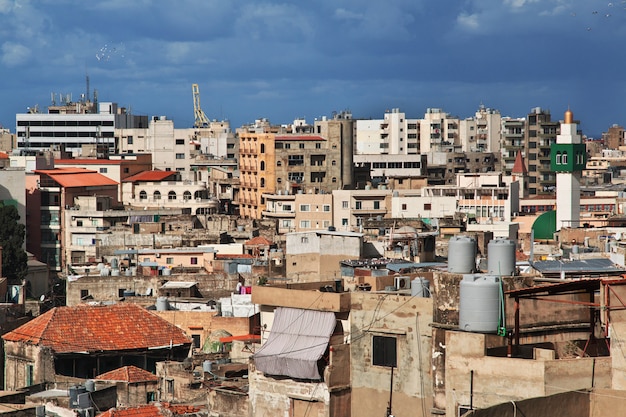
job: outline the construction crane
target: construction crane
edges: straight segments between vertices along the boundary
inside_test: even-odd
[[[197,128],[208,127],[210,123],[206,115],[203,111],[200,106],[200,97],[199,88],[198,84],[192,84],[193,99],[194,107],[194,112],[195,120],[194,127]]]

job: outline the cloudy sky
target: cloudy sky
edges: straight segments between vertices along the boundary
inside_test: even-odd
[[[51,102],[51,93],[70,95],[75,102],[86,92],[86,75],[101,101],[112,101],[131,109],[134,114],[165,115],[181,128],[193,126],[192,83],[199,84],[203,111],[212,119],[230,119],[233,128],[265,116],[275,123],[288,123],[298,116],[309,120],[349,108],[355,118],[381,118],[385,109],[399,108],[412,118],[422,118],[427,107],[436,107],[461,118],[472,116],[480,104],[500,110],[503,116],[524,117],[534,106],[549,109],[556,120],[570,107],[585,133],[596,137],[614,123],[626,125],[626,67],[626,0],[389,0],[385,1],[341,0],[279,1],[243,0],[0,0],[0,124],[15,131],[15,114],[37,105],[44,110]]]

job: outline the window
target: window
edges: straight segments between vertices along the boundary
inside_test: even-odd
[[[156,200],[160,200],[161,198],[161,194],[158,190],[153,193],[153,199]]]
[[[260,187],[265,187],[265,178],[262,177],[260,180]]]
[[[301,220],[300,223],[300,228],[310,228],[310,221],[308,220]]]
[[[78,227],[82,227],[83,226],[83,222],[82,220],[78,220],[76,224]]]
[[[299,145],[299,149],[304,149],[305,147],[304,143],[300,143]]]
[[[346,218],[342,218],[342,226],[348,226],[348,219]]]
[[[147,396],[146,397],[147,403],[149,403],[154,402],[156,397],[155,396],[155,392],[147,392]]]
[[[355,209],[358,210],[362,209],[362,202],[360,201],[356,201],[355,204]]]
[[[176,139],[175,141],[176,145],[184,145],[185,143],[184,139]]]
[[[84,299],[89,296],[89,291],[86,289],[81,289],[80,292],[81,299]]]
[[[562,156],[561,161],[563,165],[564,163],[564,165],[568,163],[568,155],[566,151],[565,150],[562,154]]]
[[[185,159],[185,154],[183,153],[176,153],[176,159]]]
[[[342,208],[344,209],[348,209],[349,207],[348,201],[342,201]]]
[[[381,336],[372,336],[372,364],[376,366],[395,367],[397,366],[397,342],[395,337]]]
[[[184,201],[188,201],[191,200],[192,196],[190,191],[185,191],[183,194],[183,199]]]
[[[283,204],[283,211],[291,212],[292,210],[291,204]]]
[[[25,384],[26,386],[30,386],[34,384],[34,375],[33,368],[34,368],[32,364],[26,364],[25,367]]]
[[[321,149],[321,143],[316,143],[315,146],[316,149]]]
[[[127,139],[127,144],[132,145],[133,143],[133,136],[128,136]]]
[[[100,169],[99,167],[99,172],[102,173],[107,173],[108,171],[109,170],[105,167],[101,167]]]
[[[261,144],[260,147],[260,153],[265,153],[265,144]]]
[[[169,379],[166,379],[166,390],[168,394],[173,394],[174,390],[174,381],[175,380],[167,378]]]
[[[301,204],[299,208],[300,211],[303,212],[309,212],[310,210],[310,205],[306,204]]]
[[[375,211],[376,210],[380,209],[380,201],[375,201],[373,202],[374,206]]]
[[[429,210],[433,209],[431,207],[431,203],[425,203],[424,206],[424,210]]]
[[[561,152],[557,152],[556,154],[555,161],[556,164],[561,164]]]
[[[168,200],[176,200],[177,198],[176,192],[174,191],[170,191],[168,194]]]
[[[191,257],[190,260],[190,264],[193,265],[197,265],[198,263],[198,258],[196,257]]]
[[[323,211],[326,212],[330,212],[330,205],[325,205],[327,204],[323,205]]]
[[[401,209],[404,211],[408,210],[407,209],[407,205],[408,204],[404,203],[401,205]]]
[[[301,238],[301,243],[306,244],[308,243],[308,237],[304,236],[302,237]]]
[[[167,257],[166,259],[166,263],[170,265],[172,265],[174,262],[174,258],[172,257]]]
[[[201,336],[197,334],[192,334],[191,337],[192,337],[193,345],[194,348],[198,348],[202,345],[200,345]]]

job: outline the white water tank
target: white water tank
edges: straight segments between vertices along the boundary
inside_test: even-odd
[[[516,260],[516,245],[515,241],[506,239],[494,239],[489,242],[488,247],[488,274],[502,276],[512,276],[515,274]]]
[[[500,278],[497,276],[481,274],[465,274],[460,284],[459,321],[459,329],[465,331],[487,333],[496,333],[499,325],[501,303],[500,298]]]
[[[169,310],[169,305],[168,298],[166,297],[157,297],[156,304],[156,310],[159,311],[165,311]]]
[[[419,277],[415,277],[411,282],[411,296],[422,297],[426,298],[430,297],[430,289],[429,284],[430,286],[429,280]]]
[[[459,274],[469,274],[474,272],[475,268],[477,248],[477,244],[475,238],[466,236],[454,236],[449,240],[448,251],[448,272]]]

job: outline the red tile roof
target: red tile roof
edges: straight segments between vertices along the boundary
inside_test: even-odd
[[[9,155],[8,154],[4,152],[0,152],[0,159],[9,159]]]
[[[162,171],[154,170],[152,171],[144,171],[124,179],[123,182],[130,182],[153,181],[162,181],[170,177],[174,177],[178,175],[176,171]]]
[[[99,380],[114,381],[121,381],[129,383],[149,382],[154,381],[158,381],[158,377],[155,375],[149,372],[134,366],[126,366],[98,375],[95,379]]]
[[[74,187],[96,186],[117,185],[117,182],[97,172],[80,168],[59,168],[52,170],[35,170],[35,173],[48,176],[63,187],[69,188]]]
[[[112,408],[105,412],[98,415],[98,417],[155,417],[190,414],[200,412],[200,407],[185,405],[172,405],[168,403],[157,403],[155,404],[145,405],[136,407],[126,408]]]
[[[272,244],[269,240],[261,236],[257,236],[245,242],[245,245],[251,246],[252,245],[263,245],[268,246]]]
[[[180,329],[153,313],[137,305],[128,303],[122,303],[106,306],[81,305],[72,307],[56,307],[1,337],[6,341],[19,342],[49,347],[56,353],[107,351],[155,348],[190,344],[191,340]]]

